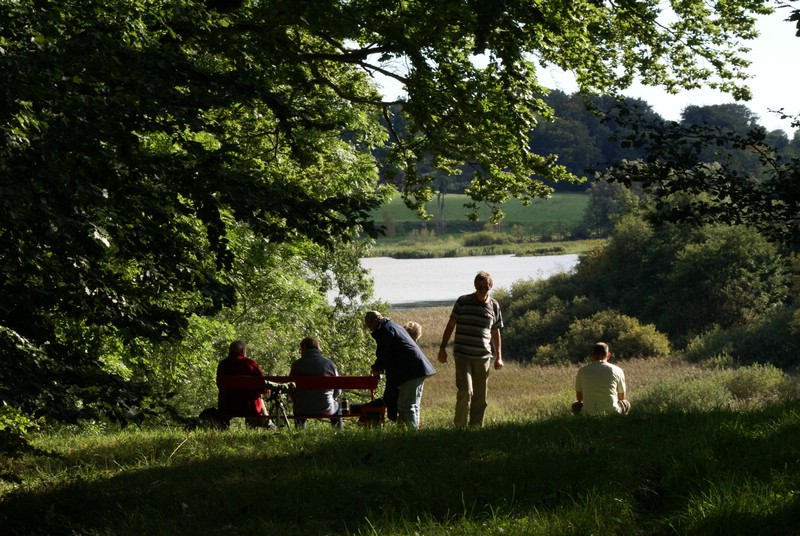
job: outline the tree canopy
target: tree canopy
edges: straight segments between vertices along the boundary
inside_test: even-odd
[[[779,138],[769,135],[761,126],[742,124],[736,125],[708,117],[700,123],[651,121],[637,123],[638,127],[630,133],[627,142],[641,148],[646,155],[640,160],[617,162],[604,175],[606,179],[627,185],[638,184],[657,198],[658,219],[670,221],[720,222],[751,225],[773,240],[789,248],[797,249],[800,224],[800,160],[791,149],[780,151],[770,142]],[[699,119],[694,113],[704,109],[689,107],[687,111],[691,117]]]
[[[614,95],[636,77],[675,90],[705,83],[744,98],[742,53],[745,41],[754,37],[754,16],[768,9],[765,1],[672,2],[672,14],[661,14],[661,4],[643,1],[387,0],[1,0],[0,17],[0,171],[2,254],[0,321],[3,365],[1,398],[34,412],[54,403],[76,383],[107,388],[84,390],[108,401],[135,394],[110,373],[99,352],[98,329],[126,341],[140,337],[157,341],[181,336],[191,315],[210,315],[237,300],[237,282],[229,277],[236,255],[229,242],[231,229],[242,224],[265,244],[314,244],[331,249],[363,232],[377,232],[368,214],[383,198],[373,152],[387,141],[379,119],[400,103],[407,120],[405,132],[390,132],[394,142],[389,157],[405,174],[404,189],[411,204],[431,197],[431,177],[415,172],[422,165],[443,169],[466,164],[476,170],[468,192],[474,200],[496,206],[512,196],[525,200],[549,194],[547,182],[572,178],[554,155],[531,152],[529,136],[536,123],[553,117],[536,77],[536,66],[556,66],[575,73],[582,91]],[[385,102],[372,81],[379,74],[402,82],[408,95],[398,103]]]

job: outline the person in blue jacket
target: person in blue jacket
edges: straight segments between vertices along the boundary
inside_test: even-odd
[[[376,341],[376,360],[371,369],[373,374],[386,373],[386,384],[384,398],[387,408],[387,416],[392,420],[396,420],[399,425],[404,425],[418,430],[420,421],[420,407],[425,379],[435,374],[435,370],[415,341],[403,327],[382,316],[378,311],[368,311],[365,316],[365,327]]]

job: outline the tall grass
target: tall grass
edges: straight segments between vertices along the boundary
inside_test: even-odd
[[[796,381],[775,367],[758,365],[734,370],[709,368],[675,359],[636,359],[617,362],[625,371],[628,396],[635,408],[647,411],[675,411],[682,412],[730,409],[758,408],[781,399],[796,398]],[[506,361],[504,369],[490,372],[489,402],[486,417],[489,422],[520,422],[545,418],[570,416],[570,403],[575,399],[574,379],[580,364],[540,367]],[[419,345],[437,370],[437,374],[425,382],[423,401],[423,422],[432,426],[446,426],[451,423],[455,399],[455,374],[452,355],[446,364],[438,363],[437,358],[442,333],[450,315],[451,307],[431,307],[415,309],[394,309],[387,314],[400,325],[412,319],[422,325],[423,333]]]
[[[134,535],[219,534],[383,535],[496,534],[510,535],[661,534],[800,534],[800,441],[800,400],[795,379],[774,368],[709,369],[675,360],[622,361],[634,410],[626,417],[573,417],[569,412],[576,366],[538,367],[510,363],[491,376],[487,425],[481,429],[455,430],[451,425],[455,394],[453,364],[437,364],[435,354],[450,308],[390,311],[389,316],[400,323],[413,318],[423,325],[422,347],[439,372],[425,383],[422,431],[408,431],[388,425],[381,429],[362,429],[351,423],[340,433],[321,422],[302,433],[289,428],[275,432],[246,429],[239,423],[227,432],[166,427],[137,430],[116,430],[97,425],[45,431],[33,440],[41,450],[18,459],[0,459],[0,534]]]
[[[413,259],[422,258],[443,258],[473,256],[496,255],[537,256],[552,255],[585,254],[600,246],[604,240],[598,239],[555,241],[541,242],[535,237],[530,237],[525,240],[498,244],[469,246],[464,243],[471,235],[456,236],[450,235],[441,238],[435,237],[425,241],[409,240],[392,241],[388,240],[378,240],[375,246],[369,250],[369,255],[375,257],[387,257]]]

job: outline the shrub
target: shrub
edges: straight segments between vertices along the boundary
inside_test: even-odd
[[[723,384],[711,378],[703,378],[701,379],[672,379],[646,387],[636,393],[631,402],[637,410],[656,412],[679,412],[684,413],[719,410],[731,408],[731,394]]]
[[[513,241],[510,236],[504,233],[486,232],[473,233],[465,236],[463,240],[463,245],[466,247],[478,247],[507,244]]]
[[[722,377],[722,382],[736,401],[750,405],[759,405],[763,403],[778,400],[788,384],[788,377],[779,369],[771,365],[758,364],[725,371]]]
[[[567,250],[564,246],[551,246],[547,247],[535,247],[525,250],[520,254],[525,255],[558,255],[565,254]]]
[[[619,357],[628,359],[640,357],[643,358],[661,358],[666,357],[670,354],[671,350],[670,344],[667,336],[657,330],[653,324],[640,325],[637,319],[632,319],[633,323],[627,331],[620,333],[618,337],[614,342],[614,353]]]
[[[552,344],[545,344],[537,348],[531,361],[538,365],[549,365],[562,364],[569,360],[564,358],[565,353],[562,347]]]
[[[782,369],[794,369],[800,364],[800,338],[793,331],[800,308],[796,305],[780,307],[750,324],[726,329],[714,326],[689,341],[684,352],[685,358],[694,362],[723,361],[741,365],[757,363],[771,364]]]
[[[637,216],[629,215],[619,220],[606,246],[581,259],[575,275],[582,295],[595,296],[608,307],[657,325],[660,331],[668,334],[673,342],[686,340],[716,324],[726,328],[753,322],[785,300],[788,281],[783,269],[784,259],[768,241],[754,230],[746,227],[717,225],[694,226],[686,223],[664,223],[654,226]]]
[[[591,343],[601,339],[613,344],[613,351],[619,357],[655,357],[669,354],[671,343],[682,347],[698,333],[712,333],[707,340],[694,340],[692,346],[693,360],[715,359],[738,364],[769,362],[783,368],[800,364],[800,337],[790,335],[800,331],[800,312],[793,317],[786,311],[787,279],[783,267],[784,259],[765,239],[752,229],[718,225],[695,226],[684,223],[652,225],[639,216],[627,215],[619,220],[607,245],[582,258],[574,274],[563,274],[535,284],[513,285],[510,294],[502,299],[506,321],[504,344],[512,357],[542,363],[576,360],[585,356]],[[591,316],[601,310],[613,310],[617,316],[605,318]],[[717,338],[715,325],[727,330]],[[736,342],[725,341],[730,335]]]
[[[423,228],[421,229],[412,229],[407,238],[400,242],[401,245],[418,245],[428,243],[436,240],[436,232],[432,229]]]
[[[572,323],[565,335],[559,338],[554,345],[549,346],[536,353],[534,360],[538,364],[569,361],[580,362],[588,356],[593,343],[600,341],[607,342],[610,346],[612,354],[621,359],[665,357],[671,352],[667,336],[660,333],[651,325],[641,325],[637,319],[623,315],[613,310],[605,310],[594,314],[587,318],[577,320]]]
[[[649,385],[634,394],[636,407],[648,411],[658,412],[673,411],[683,412],[708,411],[736,408],[743,409],[756,409],[779,400],[795,400],[798,393],[798,383],[779,369],[771,365],[753,365],[705,372],[702,377],[686,378],[674,378]]]
[[[0,454],[12,457],[32,450],[29,441],[30,434],[39,429],[39,423],[35,420],[33,416],[26,414],[18,408],[2,404],[0,407]]]
[[[673,267],[662,277],[663,287],[652,295],[652,304],[670,304],[658,308],[658,325],[672,335],[689,335],[702,331],[711,324],[732,327],[754,322],[785,298],[787,279],[782,270],[783,259],[778,255],[774,247],[753,229],[739,226],[704,226],[675,254]]]
[[[529,360],[539,351],[541,346],[554,343],[566,333],[575,318],[582,318],[592,315],[600,308],[600,304],[583,296],[578,296],[570,300],[563,300],[555,296],[550,296],[539,303],[537,308],[522,312],[520,316],[516,316],[504,333],[504,348],[508,348],[510,354],[518,359]]]
[[[602,305],[595,299],[581,295],[574,279],[568,274],[557,274],[545,280],[535,281],[531,280],[514,282],[509,290],[499,289],[493,295],[502,305],[506,327],[503,333],[503,353],[511,359],[530,361],[541,345],[552,344],[568,330],[573,319],[587,317],[602,309]]]
[[[733,343],[729,335],[725,332],[717,325],[711,325],[706,331],[701,334],[696,336],[689,341],[684,349],[683,354],[684,358],[691,362],[715,361],[724,364],[733,362],[732,354],[733,350]]]

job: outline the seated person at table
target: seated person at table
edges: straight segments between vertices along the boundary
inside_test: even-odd
[[[338,389],[317,390],[299,389],[292,393],[294,415],[304,416],[321,415],[329,415],[333,416],[340,415],[340,407],[337,399],[340,393]],[[311,337],[306,337],[301,341],[300,346],[301,357],[292,364],[290,371],[290,376],[338,376],[337,368],[333,362],[321,353],[318,339]],[[341,429],[343,425],[341,417],[331,417],[331,424],[335,427]],[[296,423],[298,427],[305,428],[306,420],[297,418]]]
[[[235,340],[230,345],[227,357],[218,364],[216,375],[216,383],[219,390],[218,397],[218,406],[223,426],[229,426],[231,417],[245,417],[248,426],[268,426],[267,411],[261,396],[265,389],[233,389],[224,390],[222,384],[222,378],[233,376],[255,376],[263,379],[263,373],[258,363],[248,357],[245,343],[240,340]]]

